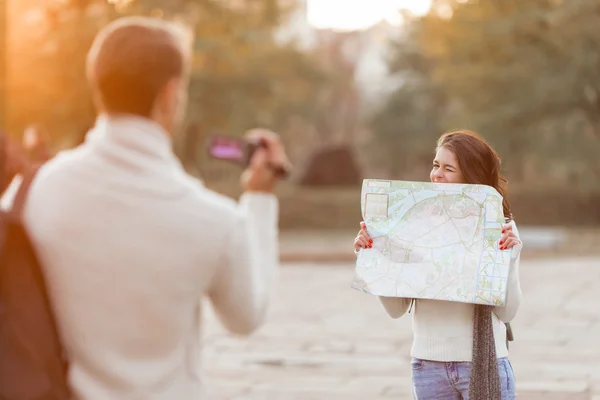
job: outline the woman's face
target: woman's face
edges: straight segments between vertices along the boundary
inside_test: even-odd
[[[430,178],[431,182],[450,183],[465,183],[465,181],[459,166],[457,158],[453,152],[442,146],[437,150],[435,158],[434,158],[432,170],[430,174]]]

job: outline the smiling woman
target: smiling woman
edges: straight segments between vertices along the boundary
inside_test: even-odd
[[[397,23],[399,19],[398,11],[403,9],[418,15],[427,13],[431,5],[431,0],[354,0],[350,1],[344,0],[307,0],[308,6],[309,22],[313,25],[319,28],[329,28],[345,30],[355,30],[366,29],[382,20],[386,20],[392,23]]]
[[[496,245],[499,252],[511,249],[505,306],[492,306],[448,301],[394,297],[380,297],[380,301],[390,317],[398,318],[407,313],[413,313],[413,343],[410,351],[414,399],[514,400],[516,396],[514,371],[508,358],[508,342],[512,335],[509,324],[515,317],[521,304],[522,294],[519,277],[519,265],[522,246],[516,225],[513,219],[506,191],[507,182],[500,174],[501,161],[499,156],[481,136],[472,131],[460,130],[446,133],[439,138],[430,176],[431,181],[446,184],[477,184],[490,186],[503,196],[503,213],[506,223],[502,228],[502,236]],[[378,251],[377,237],[371,237],[364,220],[354,243],[354,249],[359,257],[362,251]]]

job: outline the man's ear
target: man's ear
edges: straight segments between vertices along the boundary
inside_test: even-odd
[[[171,78],[167,83],[164,88],[164,94],[170,105],[171,104],[175,103],[180,94],[181,89],[182,79],[178,77],[176,78]]]
[[[154,104],[153,111],[153,115],[156,119],[160,119],[167,114],[171,113],[173,108],[177,106],[177,100],[181,79],[179,78],[171,78],[158,92]]]

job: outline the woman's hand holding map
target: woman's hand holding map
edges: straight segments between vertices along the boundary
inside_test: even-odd
[[[361,229],[360,230],[357,236],[354,241],[354,248],[355,252],[357,252],[362,248],[372,248],[373,241],[368,234],[366,229],[366,225],[364,221],[363,220],[360,224]]]
[[[516,245],[521,244],[521,242],[517,235],[513,232],[513,228],[512,224],[507,224],[503,226],[502,232],[502,236],[499,242],[499,250],[508,250]],[[357,252],[362,248],[363,249],[372,248],[373,241],[367,232],[365,221],[361,221],[360,226],[360,230],[357,236],[354,241],[354,251]]]
[[[507,224],[503,226],[502,233],[502,237],[499,242],[499,250],[507,250],[511,248],[516,245],[520,244],[521,242],[518,237],[513,231],[513,227],[512,224]]]

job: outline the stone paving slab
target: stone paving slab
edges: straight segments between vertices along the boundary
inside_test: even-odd
[[[265,325],[250,338],[238,338],[226,334],[215,319],[210,307],[206,304],[203,359],[204,381],[212,400],[382,400],[411,398],[409,353],[411,344],[410,318],[389,319],[377,299],[350,288],[353,272],[352,263],[328,264],[292,263],[281,269],[278,290]],[[524,303],[513,325],[516,339],[511,345],[511,358],[517,379],[519,400],[600,400],[600,310],[598,303],[600,288],[600,258],[523,260],[521,266],[521,275]]]

